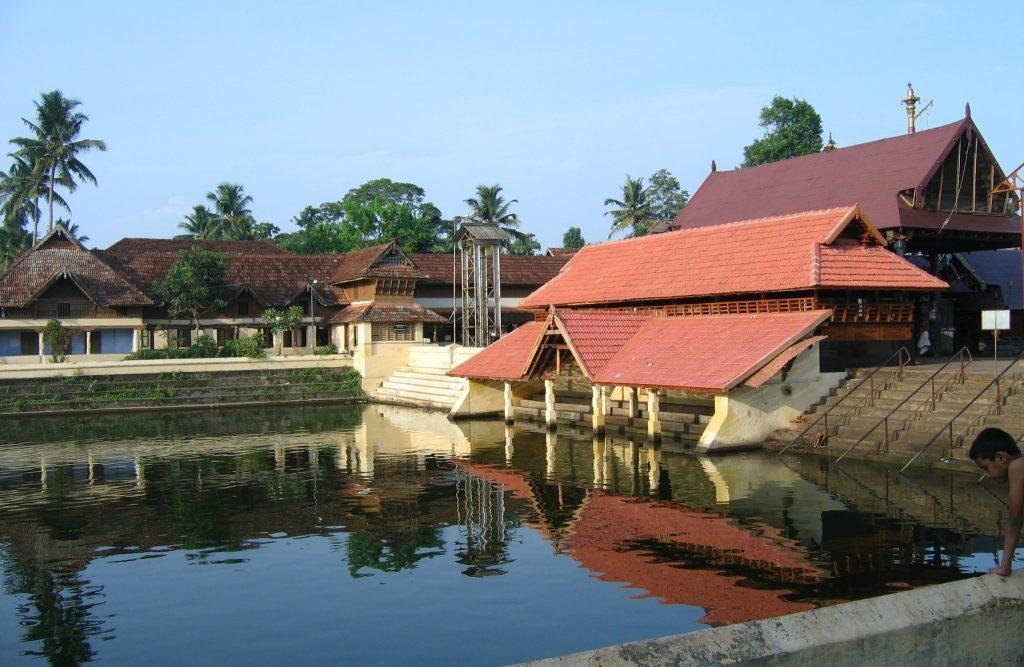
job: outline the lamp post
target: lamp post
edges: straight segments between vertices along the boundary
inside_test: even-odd
[[[315,279],[311,279],[309,286],[310,295],[309,298],[309,307],[310,327],[309,334],[311,334],[308,343],[308,347],[315,348],[316,344],[316,333],[315,322],[313,313],[314,299],[314,291],[315,285],[319,282]]]

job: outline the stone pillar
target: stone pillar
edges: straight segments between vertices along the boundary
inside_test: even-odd
[[[88,473],[89,485],[93,485],[95,481],[96,475],[95,461],[93,453],[90,450],[87,455],[88,465]]]
[[[603,472],[604,472],[603,459],[603,449],[602,438],[595,433],[592,435],[593,465],[593,482],[595,487],[600,487],[604,485]]]
[[[132,352],[138,352],[140,348],[141,344],[141,330],[134,328],[132,338]]]
[[[38,333],[38,341],[39,363],[46,363],[45,352],[45,344],[44,335],[42,329]]]
[[[652,389],[648,389],[647,396],[648,426],[648,436],[654,439],[659,438],[661,434],[661,424],[658,416],[660,411],[659,400],[656,390]]]
[[[275,353],[283,353],[283,348],[284,330],[278,330],[273,333],[273,340]]]
[[[144,465],[139,454],[136,451],[134,458],[134,466],[136,483],[136,487],[141,488],[145,486],[145,476]]]
[[[605,430],[604,407],[604,399],[603,388],[593,384],[592,389],[592,427],[595,433],[601,433]]]
[[[552,380],[544,380],[545,392],[545,421],[549,428],[554,428],[556,425],[555,396]]]
[[[650,493],[653,495],[657,492],[660,479],[660,472],[661,450],[655,447],[648,447],[648,472]]]
[[[91,335],[91,330],[85,330],[85,354],[88,355],[92,354]]]
[[[635,387],[628,388],[628,393],[627,397],[629,414],[628,415],[630,419],[637,419],[639,412],[638,389]]]
[[[511,383],[505,381],[504,386],[504,416],[506,424],[511,424],[514,420],[513,395]]]
[[[316,348],[316,324],[312,324],[307,326],[307,347],[311,350]]]

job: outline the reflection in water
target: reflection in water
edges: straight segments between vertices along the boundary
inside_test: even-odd
[[[342,637],[350,659],[371,662],[467,660],[446,631],[456,626],[480,648],[470,663],[510,662],[714,625],[761,618],[960,577],[990,568],[1005,507],[970,478],[924,471],[909,479],[867,464],[849,462],[838,470],[815,458],[775,458],[761,453],[708,457],[619,438],[523,430],[495,422],[452,423],[439,414],[374,406],[164,415],[126,420],[5,422],[0,451],[0,662],[35,654],[66,665],[105,658],[118,663],[154,654],[169,662],[187,659],[193,638],[206,632],[235,661],[284,661],[299,642],[317,659],[331,660]],[[317,632],[318,619],[344,619]],[[398,627],[406,641],[388,641]],[[259,630],[272,617],[275,631]]]

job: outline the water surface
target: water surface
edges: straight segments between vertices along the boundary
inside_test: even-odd
[[[365,664],[426,663],[501,664],[783,614],[967,576],[993,567],[1005,506],[991,489],[966,476],[924,471],[902,478],[887,469],[853,462],[838,470],[815,458],[781,458],[755,453],[704,458],[670,443],[660,447],[618,439],[506,429],[500,422],[451,423],[439,415],[396,407],[239,410],[83,419],[4,421],[0,444],[0,662],[200,664],[348,662]]]

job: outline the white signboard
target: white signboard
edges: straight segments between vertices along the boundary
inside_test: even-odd
[[[981,312],[982,318],[982,330],[1006,330],[1010,329],[1010,310],[986,310]]]

